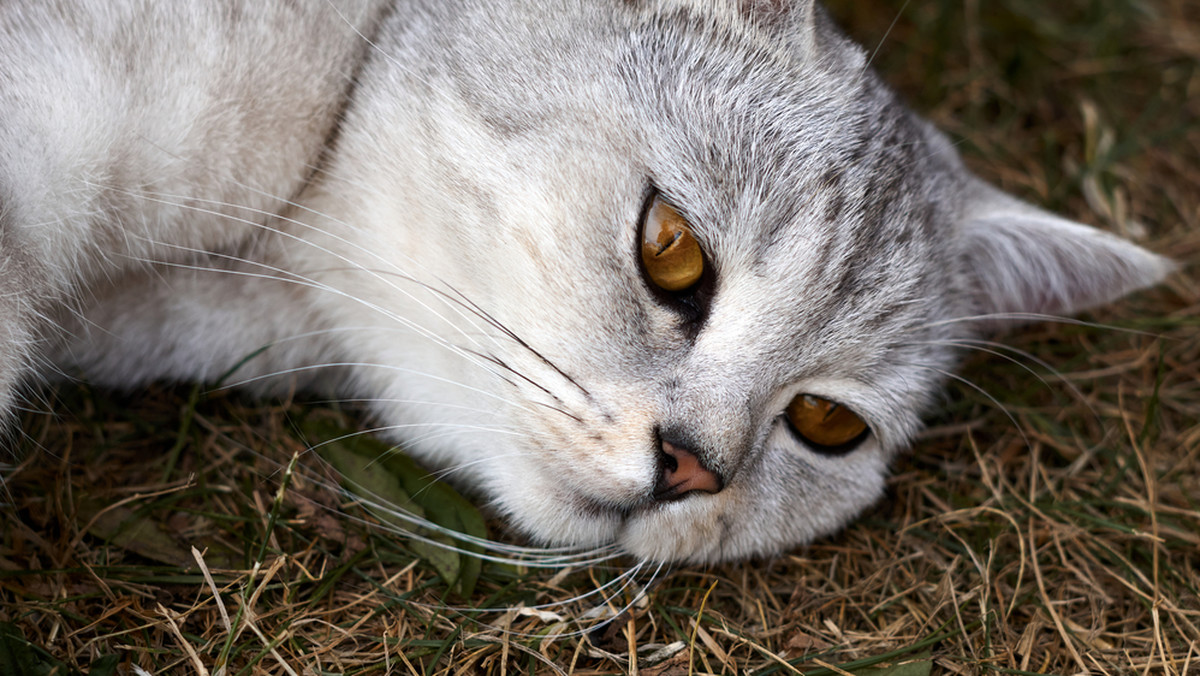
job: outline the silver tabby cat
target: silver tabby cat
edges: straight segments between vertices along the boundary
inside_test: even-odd
[[[119,388],[159,379],[212,381],[244,361],[233,379],[260,390],[314,387],[366,402],[383,435],[482,495],[513,526],[541,544],[615,545],[637,557],[662,561],[714,561],[776,552],[839,528],[880,495],[890,460],[909,443],[965,341],[1014,321],[1076,311],[1161,280],[1171,263],[1115,237],[1050,215],[987,186],[965,170],[948,140],[902,105],[819,8],[804,0],[210,0],[11,0],[0,4],[0,408],[15,410],[29,381],[63,371]]]

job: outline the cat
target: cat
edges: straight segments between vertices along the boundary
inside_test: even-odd
[[[0,408],[12,412],[35,380],[69,372],[118,389],[158,380],[230,381],[263,394],[301,387],[364,401],[385,438],[479,495],[516,530],[542,545],[613,546],[638,559],[663,562],[711,562],[774,554],[841,528],[881,495],[889,464],[914,437],[965,344],[984,333],[1101,304],[1165,278],[1172,262],[1117,237],[1047,213],[983,183],[964,168],[951,141],[908,109],[870,70],[867,58],[811,0],[454,0],[215,0],[205,3],[155,3],[148,0],[26,0],[0,4]]]

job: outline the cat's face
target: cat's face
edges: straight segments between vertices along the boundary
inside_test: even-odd
[[[1162,261],[1123,243],[1065,223],[994,193],[964,172],[946,142],[896,102],[866,69],[865,58],[804,3],[734,3],[727,7],[610,1],[495,18],[484,8],[398,17],[397,44],[385,42],[365,73],[331,172],[370,198],[344,208],[355,222],[387,223],[392,236],[369,244],[419,285],[402,282],[403,294],[345,274],[335,283],[419,325],[385,337],[360,337],[356,350],[403,371],[366,370],[357,381],[400,402],[376,404],[385,424],[436,426],[398,435],[411,452],[479,485],[518,529],[545,543],[591,545],[615,542],[634,555],[656,560],[709,561],[775,552],[839,528],[881,495],[890,459],[907,445],[955,359],[955,341],[976,334],[981,323],[958,318],[989,312],[1062,312],[1143,285],[1167,270]],[[689,248],[665,264],[643,251],[646,241]],[[1097,280],[1069,267],[1080,255],[1098,264]],[[356,317],[358,306],[339,309],[348,324],[392,321]],[[415,90],[429,95],[399,102],[389,92]]]

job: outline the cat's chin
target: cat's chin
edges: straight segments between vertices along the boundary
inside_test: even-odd
[[[712,563],[743,555],[738,552],[723,551],[731,542],[728,531],[729,521],[720,517],[720,511],[707,504],[708,496],[693,496],[674,503],[658,505],[633,515],[624,523],[617,540],[620,547],[632,557],[641,560],[670,563]]]

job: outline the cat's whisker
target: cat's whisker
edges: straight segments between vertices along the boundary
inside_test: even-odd
[[[597,596],[603,597],[598,606],[606,605],[629,587],[631,582],[636,584],[636,578],[646,564],[641,562],[623,570],[607,582],[594,588],[590,591],[567,598],[559,599],[546,603],[523,605],[519,607],[535,611],[547,611],[586,601]],[[515,607],[472,607],[458,606],[432,605],[428,607],[463,613],[504,613],[512,611]],[[558,574],[577,568],[584,568],[577,566],[564,566]],[[611,594],[607,593],[615,587],[617,589]]]
[[[256,263],[224,254],[213,255],[239,262],[254,264],[282,275],[290,275],[297,278],[291,278],[239,270],[229,270],[165,261],[149,261],[166,267],[209,272],[218,272],[224,274],[292,283],[337,294],[360,303],[418,331],[424,331],[419,326],[376,306],[335,288],[302,277],[274,267]],[[287,375],[313,369],[334,366],[374,366],[399,370],[412,374],[433,376],[420,371],[379,364],[348,363],[309,365],[287,370],[264,374],[230,384],[225,387],[236,387],[283,375]],[[436,343],[467,357],[472,362],[501,379],[510,382],[506,378],[483,363],[475,360],[472,354],[463,352],[462,348],[431,333],[427,336]],[[471,390],[522,408],[523,406],[472,386]],[[436,378],[441,382],[452,384],[459,384],[444,378]],[[186,250],[188,247],[174,247]]]
[[[359,244],[307,222],[267,211],[219,201],[191,198],[191,201],[218,207],[231,207],[257,215],[280,220],[327,236],[389,266],[391,270],[379,271],[373,270],[306,239],[251,219],[232,216],[212,209],[204,209],[185,202],[184,196],[149,191],[135,192],[126,190],[121,192],[140,198],[180,207],[231,220],[276,234],[334,256],[382,281],[382,276],[395,274],[405,281],[416,284],[435,294],[451,307],[460,306],[476,317],[482,319],[550,368],[567,382],[590,398],[590,393],[571,376],[451,285],[442,282],[454,295],[449,294],[428,284],[405,272],[393,262]],[[327,286],[313,286],[339,294],[365,305],[414,330],[419,334],[453,350],[463,349],[443,339],[432,331],[419,326],[410,320],[391,313],[377,305]],[[562,408],[562,402],[547,389],[530,378],[495,359],[491,359],[507,370],[533,385],[560,404],[548,407],[581,423],[580,418]],[[391,288],[412,299],[439,319],[452,326],[469,341],[475,342],[473,338],[412,294],[393,284],[388,284]],[[288,204],[355,231],[359,230],[350,224],[290,200],[282,200]],[[301,277],[294,273],[226,254],[220,257],[237,262],[256,265],[276,271],[282,275]],[[280,198],[251,188],[253,192],[276,199]],[[458,316],[469,322],[471,318],[457,310]],[[482,333],[495,343],[495,338],[486,332]],[[166,244],[147,240],[161,247]],[[212,253],[192,250],[194,254]],[[415,263],[415,259],[405,254],[408,259]],[[467,351],[480,356],[479,351]],[[504,378],[493,371],[493,375]]]
[[[451,475],[477,465],[490,463],[496,460],[502,460],[521,457],[527,457],[531,454],[523,452],[495,455],[470,461],[460,462],[454,465],[433,472],[430,476],[437,481],[444,481]]]
[[[582,549],[578,547],[532,547],[503,543],[473,536],[450,529],[404,511],[366,491],[361,493],[347,491],[335,482],[313,473],[309,470],[303,475],[312,483],[345,495],[371,511],[387,515],[401,521],[436,532],[466,544],[505,554],[508,558],[483,555],[469,550],[453,549],[463,554],[503,563],[516,563],[538,567],[556,568],[571,565],[593,565],[619,557],[624,555],[613,545]],[[410,536],[408,531],[396,530],[394,526],[369,522],[358,517],[362,523],[385,528],[405,537]],[[335,471],[320,454],[312,456],[329,471]],[[429,544],[446,548],[445,544],[433,541]],[[360,433],[355,432],[339,438],[348,438]],[[349,518],[357,518],[352,515],[345,515]]]
[[[645,585],[638,585],[637,577],[648,563],[644,559],[603,585],[589,592],[547,604],[490,608],[449,607],[442,605],[418,604],[424,607],[442,612],[451,611],[465,617],[475,613],[509,613],[523,609],[538,612],[546,612],[562,608],[568,605],[583,602],[597,595],[604,596],[591,609],[573,617],[564,617],[556,615],[559,623],[582,625],[593,622],[574,630],[554,634],[559,638],[573,638],[591,634],[620,619],[631,609],[647,599],[646,591],[658,578],[666,564],[659,563]],[[544,632],[525,632],[502,628],[501,633],[514,638],[537,638],[543,636]],[[632,588],[636,590],[632,597],[618,608],[613,608],[613,601]],[[607,589],[615,585],[620,585],[609,594]]]
[[[185,202],[183,196],[161,193],[121,191],[131,196],[218,217],[272,233],[314,249],[344,262],[353,269],[368,273],[394,290],[412,300],[455,329],[466,338],[474,342],[470,336],[410,292],[386,280],[377,272],[312,241],[252,219],[225,214],[214,209],[205,209]],[[328,237],[392,268],[389,272],[423,287],[429,288],[413,276],[406,273],[392,262],[361,245],[329,231],[303,221],[266,211],[213,200],[192,199],[192,201],[218,206],[231,207],[271,219],[277,219]],[[149,243],[163,247],[167,244],[147,239]],[[329,219],[344,227],[352,227],[340,221]],[[213,253],[202,251],[193,251],[194,253]],[[328,218],[318,212],[312,211],[318,215]],[[174,247],[184,249],[189,247]]]
[[[482,389],[429,372],[387,364],[368,362],[360,362],[345,361],[311,364],[277,370],[251,377],[225,385],[221,389],[234,389],[275,378],[326,369],[351,368],[378,369],[422,377],[463,389],[519,408],[526,408],[518,403]]]
[[[321,487],[341,494],[359,504],[378,518],[393,519],[447,537],[464,545],[460,547],[415,533],[396,525],[374,521],[343,511],[338,511],[339,516],[372,528],[384,528],[397,536],[420,541],[433,546],[467,556],[497,563],[521,565],[527,567],[556,569],[568,566],[591,566],[622,557],[623,553],[615,548],[595,548],[583,549],[576,547],[544,548],[506,544],[456,531],[398,508],[368,491],[354,492],[318,475],[304,472],[305,480]],[[318,507],[332,511],[330,507],[314,503]]]
[[[501,331],[520,346],[553,369],[567,381],[578,389],[586,396],[591,397],[590,392],[543,354],[536,350],[508,328],[456,289],[450,288],[457,294],[463,303],[465,303],[493,326]]]
[[[1049,387],[1050,383],[1038,372],[1028,365],[1012,355],[996,348],[1002,345],[988,341],[972,341],[968,339],[945,339],[937,340],[911,341],[905,345],[917,345],[944,346],[973,351],[991,355],[1009,362],[1034,376],[1044,385]],[[1061,380],[1061,375],[1043,361],[1037,360],[1026,352],[1018,350],[1012,350],[1020,356],[1026,357],[1038,362],[1039,366],[1054,372]]]
[[[571,376],[451,285],[442,283],[453,292],[452,296],[402,271],[393,263],[359,245],[305,222],[281,216],[274,217],[319,232],[351,246],[391,266],[395,270],[377,271],[363,266],[314,243],[268,225],[177,202],[166,201],[168,197],[181,198],[160,193],[153,193],[157,199],[166,203],[230,219],[275,233],[333,255],[353,266],[349,269],[364,271],[379,279],[384,275],[399,275],[401,279],[421,286],[447,302],[460,306],[473,315],[483,320],[552,369],[566,381],[590,398],[590,393]],[[344,296],[379,312],[443,346],[488,358],[481,353],[459,347],[411,321],[372,303],[302,276],[261,263],[230,255],[192,250],[188,247],[173,246],[151,240],[145,240],[154,245],[179,249],[193,253],[204,254],[275,271],[281,275],[292,276],[312,282],[312,288],[318,288]],[[523,374],[494,358],[489,359],[538,388],[560,404],[549,408],[580,422],[580,418],[563,409],[561,401],[547,389]],[[417,302],[440,319],[452,325],[446,318],[410,293],[391,283],[389,286]],[[260,215],[273,216],[269,212],[239,207]],[[196,200],[219,206],[234,206],[210,200]],[[476,342],[459,327],[458,332],[469,340]],[[459,310],[458,315],[470,322],[469,318]],[[215,269],[221,272],[236,272]],[[485,332],[492,341],[496,340]]]
[[[404,280],[418,285],[441,297],[442,302],[453,300],[444,292],[421,280],[417,276],[406,272],[391,259],[382,256],[373,250],[314,224],[278,213],[215,200],[199,199],[192,197],[188,200],[218,207],[228,207],[244,211],[273,220],[278,220],[330,238],[391,268],[386,274],[397,274]],[[235,185],[252,193],[272,200],[276,200],[292,208],[328,221],[355,234],[365,234],[364,228],[291,199],[269,193],[240,182],[234,181]],[[315,247],[314,243],[273,227],[266,221],[243,220],[242,222]],[[185,208],[192,208],[190,204],[186,204],[181,196],[144,190],[140,193],[128,193],[134,196],[145,195],[155,195],[164,199],[173,199],[178,201],[166,203]],[[411,264],[427,273],[427,268],[416,258],[404,251],[394,252],[403,257]],[[458,307],[448,304],[448,308],[454,309],[457,315],[472,324],[471,319]],[[497,345],[496,338],[485,332],[479,332]],[[453,286],[439,279],[443,285],[461,295]],[[330,171],[320,170],[326,176],[334,176]],[[225,217],[221,212],[210,212],[214,215]],[[322,252],[329,253],[325,249],[318,247]],[[440,319],[446,320],[431,309]],[[412,295],[407,296],[416,300]]]

